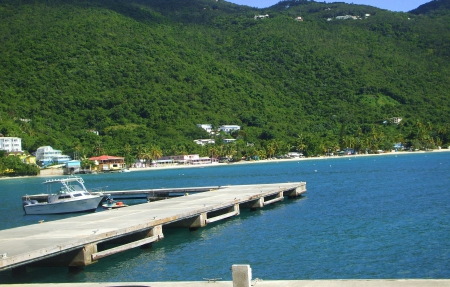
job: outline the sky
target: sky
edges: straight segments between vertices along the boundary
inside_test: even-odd
[[[328,3],[337,2],[341,2],[373,6],[378,8],[385,9],[393,11],[406,12],[415,9],[421,5],[433,1],[431,0],[338,0],[334,1],[323,1]],[[266,8],[278,3],[281,0],[225,0],[225,1],[241,5],[246,5],[252,7],[262,8]],[[316,2],[322,2],[322,0],[316,0]]]

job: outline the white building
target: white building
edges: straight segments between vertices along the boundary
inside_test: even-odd
[[[39,147],[36,152],[36,163],[41,166],[43,166],[53,162],[61,164],[61,163],[65,163],[71,160],[71,158],[70,157],[66,155],[62,155],[62,151],[60,150],[55,150],[50,146],[42,146],[44,147]]]
[[[291,158],[299,158],[303,157],[303,154],[298,152],[288,152],[287,156]]]
[[[213,131],[212,125],[210,124],[197,124],[197,127],[204,129],[206,131],[211,134]]]
[[[359,17],[350,15],[347,15],[343,16],[336,16],[336,19],[341,20],[353,19],[354,20],[359,19],[357,18]]]
[[[260,19],[268,18],[270,16],[267,14],[265,15],[255,15],[254,18],[255,20]]]
[[[240,126],[236,125],[222,125],[219,127],[219,131],[226,132],[224,133],[229,133],[233,131],[240,130]]]
[[[201,157],[197,154],[194,154],[190,155],[165,156],[159,159],[162,160],[172,160],[173,163],[180,164],[196,165],[201,164],[209,164],[213,162],[214,160],[208,157]]]
[[[393,122],[392,123],[399,125],[402,120],[402,118],[400,117],[396,117],[389,119]]]
[[[22,152],[21,138],[15,137],[0,137],[0,150],[4,150],[8,152]]]
[[[198,139],[193,141],[195,142],[195,143],[203,146],[207,144],[215,144],[215,140],[213,139]]]

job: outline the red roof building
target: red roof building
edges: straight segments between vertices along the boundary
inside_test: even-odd
[[[105,155],[100,155],[102,156],[88,158],[90,159],[88,160],[94,161],[98,171],[111,171],[120,170],[124,168],[125,167],[124,158],[125,157],[120,157]]]

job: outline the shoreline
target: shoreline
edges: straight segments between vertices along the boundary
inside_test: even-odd
[[[357,154],[353,155],[333,156],[307,157],[300,158],[280,159],[275,158],[273,159],[256,160],[248,161],[243,161],[231,163],[215,163],[207,164],[185,165],[163,165],[148,167],[132,168],[128,168],[130,172],[149,171],[153,170],[172,169],[199,168],[211,167],[229,165],[242,165],[260,163],[285,162],[283,161],[299,161],[318,160],[361,157],[380,156],[395,155],[416,154],[420,153],[422,154],[429,153],[450,152],[450,149],[436,149],[438,150],[422,151],[411,151],[389,152],[377,154]],[[21,179],[25,178],[44,177],[51,177],[51,175],[37,175],[35,176],[28,176],[6,177],[0,177],[0,181],[5,180]],[[53,175],[56,176],[62,176],[60,175]]]
[[[196,165],[164,165],[149,167],[133,168],[129,168],[130,172],[154,170],[169,169],[199,168],[219,166],[228,165],[241,165],[245,164],[268,163],[276,162],[293,161],[299,161],[318,160],[327,159],[350,158],[359,157],[380,156],[395,155],[412,154],[438,152],[450,152],[450,149],[439,149],[441,150],[421,151],[409,151],[391,152],[376,154],[358,154],[354,155],[332,156],[308,157],[299,158],[281,159],[274,158],[274,159],[255,160],[249,161],[244,161],[229,163],[198,164]]]

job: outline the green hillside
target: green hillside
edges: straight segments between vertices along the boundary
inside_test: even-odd
[[[75,151],[84,156],[104,153],[129,156],[143,149],[159,148],[164,155],[184,153],[211,154],[211,147],[196,146],[194,139],[210,137],[195,124],[208,123],[216,127],[223,124],[241,125],[242,131],[231,136],[238,140],[233,155],[276,154],[299,149],[310,156],[347,147],[363,150],[391,149],[394,142],[402,142],[415,148],[432,148],[450,143],[450,103],[447,99],[450,88],[450,15],[447,1],[434,1],[408,13],[396,13],[367,6],[341,3],[328,4],[311,1],[283,1],[267,9],[257,9],[214,0],[97,0],[91,1],[49,0],[0,0],[0,134],[22,137],[25,150],[33,152],[40,146],[49,145],[70,155]],[[225,150],[219,139],[230,135],[216,137],[216,150]],[[359,19],[337,20],[337,16],[355,15]],[[394,117],[403,118],[399,125],[391,123]],[[255,15],[267,15],[267,19],[255,19]],[[99,131],[97,135],[88,130]]]

